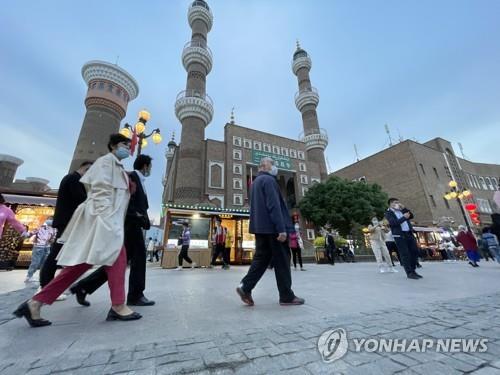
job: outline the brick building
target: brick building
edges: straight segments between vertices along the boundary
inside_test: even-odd
[[[167,166],[165,171],[163,200],[165,211],[165,243],[175,243],[177,234],[175,224],[179,217],[192,219],[192,231],[200,248],[208,246],[208,239],[214,216],[223,216],[228,220],[224,223],[235,235],[236,239],[231,258],[240,261],[245,248],[254,246],[248,232],[248,194],[251,181],[256,176],[261,158],[268,156],[275,160],[279,169],[278,180],[283,194],[292,212],[311,184],[328,178],[324,153],[328,143],[327,132],[319,127],[316,110],[319,100],[318,90],[311,86],[309,74],[312,64],[309,54],[298,45],[292,59],[292,71],[297,76],[299,89],[295,96],[295,103],[302,116],[303,128],[297,140],[263,132],[235,124],[234,117],[224,126],[224,141],[205,139],[205,129],[212,120],[214,108],[212,100],[206,93],[207,77],[212,67],[212,54],[208,46],[207,37],[214,21],[208,2],[197,0],[188,9],[188,21],[192,30],[191,39],[185,46],[181,57],[187,76],[186,89],[178,94],[175,104],[176,115],[183,126],[179,145],[173,139],[169,142],[166,154]]]
[[[476,203],[481,222],[485,224],[491,223],[490,214],[499,210],[493,201],[493,194],[498,188],[500,173],[500,165],[473,162],[457,157],[450,142],[441,138],[436,138],[425,143],[419,143],[409,140],[401,142],[333,173],[334,175],[351,180],[360,180],[378,184],[391,196],[397,197],[415,213],[415,223],[425,226],[442,225],[452,224],[454,227],[465,222],[458,203],[455,199],[448,201],[443,197],[450,189],[448,184],[451,179],[457,181],[459,189],[471,191],[472,196],[469,200]]]

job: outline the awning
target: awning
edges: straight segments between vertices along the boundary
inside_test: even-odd
[[[414,226],[413,229],[418,232],[435,232],[442,233],[443,231],[443,229],[442,228],[434,227],[420,227]]]
[[[40,196],[19,195],[15,194],[3,194],[3,196],[6,201],[6,203],[11,204],[33,205],[42,206],[50,206],[55,207],[56,203],[56,197]]]

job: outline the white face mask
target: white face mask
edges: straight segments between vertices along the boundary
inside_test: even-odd
[[[278,168],[274,165],[272,165],[272,167],[270,171],[268,172],[273,176],[277,176],[278,172]]]
[[[372,224],[375,226],[379,224],[378,220],[372,220]]]

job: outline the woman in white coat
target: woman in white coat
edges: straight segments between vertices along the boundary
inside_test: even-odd
[[[58,264],[64,266],[63,270],[48,284],[28,301],[20,305],[14,313],[19,318],[24,317],[32,327],[49,326],[51,322],[40,317],[40,310],[43,304],[50,304],[84,273],[94,265],[106,266],[112,306],[108,313],[107,320],[135,320],[141,318],[141,315],[129,309],[125,303],[125,274],[127,262],[126,253],[123,246],[124,230],[124,222],[130,196],[130,189],[128,176],[123,167],[121,160],[129,156],[130,152],[130,139],[120,134],[112,134],[108,145],[109,153],[97,159],[89,170],[79,181],[85,185],[87,192],[87,199],[76,210],[60,239],[64,244],[58,257]]]

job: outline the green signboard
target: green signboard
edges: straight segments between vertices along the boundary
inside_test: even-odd
[[[285,156],[279,155],[272,153],[263,151],[253,150],[252,153],[252,161],[253,163],[258,165],[260,164],[260,160],[265,157],[269,157],[275,161],[275,165],[280,169],[285,170],[292,170],[293,166],[290,160],[290,158]]]

